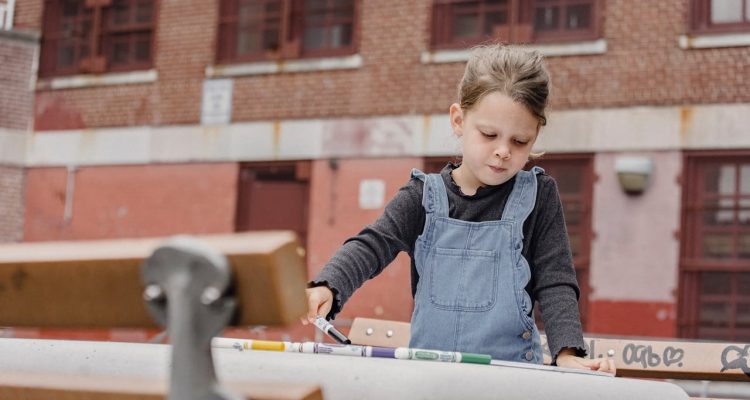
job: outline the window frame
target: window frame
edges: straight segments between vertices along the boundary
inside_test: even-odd
[[[740,304],[750,304],[750,296],[741,296],[737,294],[737,274],[742,273],[750,273],[750,259],[741,259],[736,253],[733,258],[723,259],[711,258],[702,254],[702,234],[705,224],[703,220],[704,212],[712,208],[705,206],[705,201],[717,196],[706,196],[704,174],[707,168],[719,164],[750,165],[750,150],[718,150],[714,151],[690,151],[683,154],[683,174],[681,178],[683,185],[680,239],[680,246],[677,329],[679,337],[697,339],[741,340],[738,335],[745,339],[750,338],[750,328],[737,328],[737,309]],[[728,301],[731,307],[729,327],[717,328],[700,324],[700,315],[701,299],[706,303],[715,303],[719,301]],[[730,280],[730,294],[706,295],[701,292],[702,273],[728,273],[736,278]],[[740,233],[744,233],[750,229],[741,229],[737,225],[733,229],[733,251],[738,252],[736,244]],[[750,195],[742,196],[736,189],[734,197],[736,201],[732,207],[736,213],[740,208],[740,199],[750,199]],[[709,337],[700,335],[701,330],[716,332]],[[733,224],[737,221],[738,216],[734,215]]]
[[[240,24],[239,11],[240,0],[220,0],[217,27],[217,37],[215,61],[219,64],[228,64],[248,62],[271,61],[327,57],[335,57],[356,54],[359,48],[359,41],[361,21],[361,0],[352,0],[351,33],[351,40],[349,45],[334,48],[326,47],[318,49],[305,49],[303,44],[305,31],[305,0],[277,0],[280,4],[280,13],[278,33],[279,48],[274,51],[266,51],[262,50],[257,53],[240,55],[236,55],[236,46],[239,32],[236,25]],[[330,26],[338,26],[332,23],[330,15],[333,11],[333,0],[325,0],[327,4],[325,16],[326,20],[326,38],[330,34]],[[257,0],[263,3],[271,2],[275,0]],[[266,20],[263,15],[259,20]]]
[[[712,0],[690,0],[689,17],[689,29],[691,33],[699,34],[722,33],[740,33],[745,32],[750,33],[750,18],[748,18],[748,12],[747,7],[750,7],[746,0],[742,0],[743,12],[743,22],[720,24],[712,24],[710,19],[711,15],[710,9]]]
[[[577,4],[591,4],[591,26],[586,29],[568,30],[561,28],[554,31],[540,32],[533,28],[533,21],[538,4],[537,2],[533,2],[530,17],[532,21],[532,25],[533,39],[534,43],[576,42],[575,41],[593,40],[600,37],[600,23],[602,16],[602,1],[598,0],[558,0],[560,7],[563,11],[569,6]],[[565,11],[560,13],[559,20],[560,24],[564,26],[565,16]]]
[[[150,23],[130,24],[130,26],[114,28],[107,21],[115,0],[86,0],[82,2],[80,12],[75,18],[74,30],[79,30],[83,15],[90,11],[90,20],[91,26],[89,32],[76,38],[76,51],[80,54],[80,48],[88,47],[88,53],[85,57],[78,55],[74,60],[73,66],[66,68],[58,68],[58,54],[60,50],[60,42],[64,39],[60,30],[60,25],[63,19],[63,0],[44,0],[43,25],[39,74],[40,77],[56,77],[90,73],[123,72],[149,69],[153,67],[156,35],[159,7],[159,0],[150,0],[152,4],[151,19]],[[149,45],[149,57],[147,61],[135,62],[133,56],[130,62],[119,65],[113,65],[110,58],[111,42],[112,37],[119,35],[137,35],[145,33],[150,36]],[[138,0],[122,0],[129,2],[131,7],[136,7]],[[136,40],[130,39],[130,43],[135,44]]]
[[[507,8],[508,20],[508,25],[494,30],[493,36],[503,38],[502,41],[516,43],[564,43],[599,39],[601,35],[600,21],[603,10],[603,0],[552,0],[561,4],[563,8],[571,3],[591,4],[591,26],[585,30],[567,31],[563,29],[547,32],[537,32],[534,28],[534,14],[536,9],[543,5],[536,1],[508,0],[506,6],[496,8]],[[476,0],[434,0],[432,6],[430,30],[431,46],[435,50],[464,48],[485,42],[495,40],[491,37],[487,37],[480,33],[480,36],[469,38],[456,38],[451,36],[452,16],[450,9],[454,4],[467,3]],[[481,0],[478,11],[486,11],[485,2]],[[565,15],[563,11],[559,17],[561,23]],[[480,14],[480,20],[484,20],[484,14]]]
[[[156,24],[157,0],[153,0],[153,7],[150,23],[142,23],[132,22],[123,26],[114,26],[110,21],[110,17],[112,10],[111,6],[102,10],[101,43],[101,53],[107,60],[108,71],[114,72],[142,70],[152,67],[154,58]],[[119,35],[128,35],[130,39],[129,43],[133,45],[130,52],[135,52],[135,41],[132,37],[148,32],[150,36],[149,47],[149,59],[146,61],[132,61],[124,65],[114,65],[107,55],[111,54],[113,43],[112,37]],[[129,11],[134,14],[139,0],[128,0],[133,8]]]

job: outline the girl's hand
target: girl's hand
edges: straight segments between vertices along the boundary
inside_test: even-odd
[[[588,359],[576,356],[574,349],[565,348],[559,353],[556,362],[558,366],[568,368],[583,369],[609,373],[616,376],[616,369],[614,361],[610,358],[602,359]]]
[[[299,318],[304,326],[309,323],[313,323],[318,315],[325,316],[329,313],[332,307],[334,298],[331,290],[325,286],[319,286],[306,289],[306,293],[308,308],[306,317]]]

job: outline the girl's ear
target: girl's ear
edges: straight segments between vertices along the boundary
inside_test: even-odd
[[[463,136],[463,130],[464,114],[459,104],[453,103],[450,107],[450,118],[451,126],[455,135],[459,137]]]

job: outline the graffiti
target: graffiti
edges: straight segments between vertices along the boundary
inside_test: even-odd
[[[679,368],[684,364],[681,362],[685,354],[683,349],[670,346],[666,347],[663,352],[654,351],[652,346],[638,345],[630,343],[624,347],[622,357],[624,362],[628,365],[639,363],[644,369],[657,367],[661,365],[668,367],[676,364]]]
[[[722,350],[721,359],[722,368],[719,372],[723,372],[727,370],[740,369],[750,378],[750,368],[748,365],[748,358],[750,351],[750,345],[746,345],[744,349],[735,345],[731,345]],[[731,360],[727,359],[730,357],[730,352],[732,357],[733,356]]]

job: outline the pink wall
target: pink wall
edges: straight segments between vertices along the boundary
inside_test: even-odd
[[[26,241],[90,239],[171,235],[179,233],[209,233],[230,232],[234,230],[234,222],[238,164],[220,164],[150,165],[138,166],[82,167],[74,172],[74,188],[72,196],[72,210],[69,222],[64,219],[68,173],[67,168],[32,168],[28,170],[26,183],[26,221],[24,235]]]
[[[598,178],[594,186],[592,221],[595,237],[592,243],[590,281],[590,331],[621,334],[670,336],[674,334],[676,294],[678,281],[679,241],[676,235],[680,225],[681,188],[677,180],[682,168],[681,153],[676,151],[620,153],[597,153],[595,160],[595,172]],[[654,167],[650,184],[642,195],[627,195],[620,188],[614,166],[618,156],[644,156],[652,159]]]
[[[313,161],[308,248],[308,261],[310,276],[315,276],[343,242],[350,236],[356,234],[366,225],[374,221],[381,213],[383,209],[367,210],[359,209],[359,182],[364,179],[382,179],[385,183],[385,203],[408,181],[411,168],[422,168],[422,158],[400,158],[398,159],[370,159],[362,160],[346,159],[338,160],[338,169],[332,169],[328,160]],[[406,321],[410,319],[413,306],[410,285],[410,268],[408,255],[401,254],[383,273],[360,288],[346,305],[340,318],[367,317]]]

